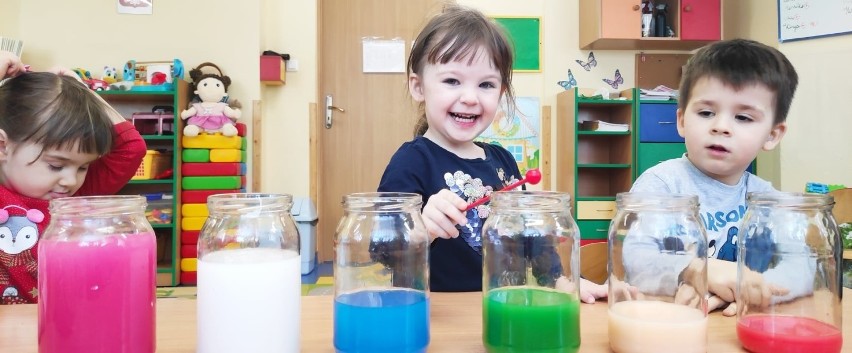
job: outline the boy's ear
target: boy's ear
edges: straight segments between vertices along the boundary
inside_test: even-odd
[[[781,123],[774,125],[768,137],[763,146],[763,150],[769,151],[775,148],[780,142],[786,132],[786,122],[781,122]]]
[[[678,108],[676,111],[676,117],[677,115],[676,121],[676,125],[679,136],[684,137],[684,124],[683,113],[682,109]]]
[[[425,99],[423,91],[423,84],[421,79],[416,73],[410,73],[408,80],[408,84],[410,93],[414,100],[418,102],[423,102]]]

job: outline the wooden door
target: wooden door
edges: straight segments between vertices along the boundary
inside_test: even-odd
[[[405,59],[417,34],[431,15],[439,11],[441,2],[437,0],[320,0],[318,4],[319,28],[319,93],[314,131],[317,139],[316,170],[311,176],[316,183],[318,215],[318,248],[320,262],[333,259],[333,240],[335,229],[342,215],[342,197],[348,193],[376,191],[383,171],[393,154],[403,142],[412,139],[417,109],[408,95],[405,73],[362,73],[362,42],[363,38],[392,39],[399,38],[405,41]],[[330,128],[325,128],[326,96],[332,96],[334,106],[340,108],[332,111],[332,123]]]
[[[601,37],[609,39],[637,39],[641,37],[641,12],[640,8],[641,0],[599,0],[601,3]]]
[[[681,40],[721,40],[721,0],[681,0],[681,32],[680,36]]]

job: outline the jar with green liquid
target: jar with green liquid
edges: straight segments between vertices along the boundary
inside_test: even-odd
[[[537,191],[494,192],[491,203],[492,212],[483,227],[483,342],[487,351],[504,353],[515,352],[539,353],[576,352],[580,346],[579,314],[579,230],[570,213],[570,195],[566,193]]]

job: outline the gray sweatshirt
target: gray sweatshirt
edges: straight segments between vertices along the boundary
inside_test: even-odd
[[[685,156],[665,161],[645,171],[633,184],[630,192],[662,192],[697,195],[699,202],[699,215],[706,229],[708,245],[707,257],[730,261],[737,261],[737,234],[747,207],[746,192],[766,192],[777,191],[770,183],[748,172],[744,173],[736,185],[727,185],[706,175],[691,163]],[[638,287],[642,292],[673,295],[677,287],[677,276],[693,258],[692,256],[674,256],[661,253],[662,240],[644,236],[631,237],[629,233],[624,245],[624,257],[628,283]],[[803,258],[787,258],[763,272],[764,279],[777,286],[791,290],[786,296],[773,298],[774,302],[787,300],[811,293],[813,289],[813,283],[802,278],[812,278],[816,268],[816,262]],[[674,274],[660,280],[660,273]]]

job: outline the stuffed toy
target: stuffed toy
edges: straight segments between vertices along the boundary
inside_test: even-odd
[[[227,89],[231,82],[229,76],[224,76],[218,66],[206,61],[190,71],[190,76],[195,97],[187,110],[181,111],[181,118],[187,122],[183,132],[184,136],[196,136],[202,132],[210,134],[219,133],[225,136],[233,136],[238,133],[234,123],[241,115],[240,104],[236,101],[228,103],[229,97],[227,93]]]

